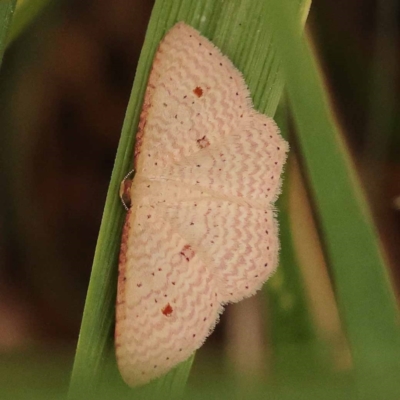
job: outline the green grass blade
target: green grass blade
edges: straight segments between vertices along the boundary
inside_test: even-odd
[[[287,1],[273,0],[271,4],[269,20],[275,31],[278,54],[281,59],[288,95],[298,130],[298,139],[305,169],[315,203],[337,294],[338,302],[350,343],[355,367],[359,378],[359,390],[363,395],[370,394],[374,388],[376,398],[379,386],[395,385],[395,371],[400,371],[400,336],[398,312],[382,251],[361,187],[354,170],[348,151],[333,119],[319,74],[310,49],[300,35],[294,23],[294,18]]]
[[[307,292],[301,274],[301,270],[295,252],[290,224],[289,207],[289,188],[290,184],[289,165],[287,165],[284,172],[282,191],[277,203],[279,211],[278,218],[281,248],[279,266],[276,272],[266,284],[269,308],[270,338],[274,362],[273,371],[279,375],[293,369],[300,365],[303,372],[314,373],[321,368],[322,359],[316,350],[318,342],[316,330],[307,305]],[[289,121],[288,108],[286,104],[281,103],[275,118],[283,136],[287,139],[289,130]]]
[[[15,15],[12,22],[11,27],[8,33],[6,42],[7,47],[19,36],[20,36],[35,19],[44,9],[48,4],[51,0],[25,0],[18,3],[16,10]]]
[[[332,361],[329,352],[324,351],[328,343],[324,343],[318,336],[316,327],[308,305],[308,299],[305,283],[301,274],[301,270],[294,246],[289,213],[289,190],[291,178],[289,172],[290,157],[284,172],[282,191],[277,203],[279,211],[278,218],[281,248],[279,267],[274,275],[266,285],[270,314],[269,320],[270,328],[270,340],[273,351],[273,370],[277,377],[285,377],[288,371],[297,371],[300,375],[318,373],[332,366]],[[289,139],[289,111],[287,102],[281,101],[275,117],[283,137]],[[311,3],[307,1],[301,5],[299,14],[301,21],[300,26],[305,24]]]
[[[2,0],[0,3],[0,66],[1,66],[3,55],[6,48],[7,38],[8,32],[10,28],[11,23],[16,4],[16,0]]]
[[[278,64],[273,54],[271,43],[271,31],[266,21],[269,10],[269,1],[239,0],[201,0],[194,2],[190,0],[157,0],[154,7],[138,66],[134,84],[123,127],[121,138],[111,179],[95,254],[93,266],[70,385],[69,398],[80,398],[95,394],[100,384],[112,346],[112,330],[114,318],[114,303],[116,290],[117,264],[120,236],[124,213],[118,198],[119,185],[123,177],[132,165],[133,143],[148,76],[157,46],[164,34],[175,22],[183,20],[195,27],[208,37],[228,55],[238,68],[242,71],[251,91],[256,108],[271,115],[275,112],[282,89],[282,80],[278,72]],[[191,363],[191,359],[163,378],[149,385],[149,390],[153,390],[153,395],[148,397],[155,398],[158,394],[164,398],[182,391]],[[292,2],[293,9],[299,10],[307,2],[297,1]],[[168,391],[160,382],[172,380],[176,377],[176,384],[170,384]]]

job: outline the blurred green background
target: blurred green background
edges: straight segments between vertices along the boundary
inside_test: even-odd
[[[116,151],[138,61],[153,3],[141,0],[97,0],[41,1],[26,0],[18,2],[17,12],[40,13],[15,37],[11,37],[0,73],[0,398],[62,398],[68,388],[98,233]],[[350,398],[354,368],[351,352],[326,257],[326,238],[317,217],[304,163],[297,154],[297,141],[290,124],[285,128],[287,117],[283,106],[276,117],[284,133],[291,130],[292,156],[288,165],[283,197],[278,205],[283,209],[280,219],[282,232],[290,231],[290,238],[282,235],[282,267],[271,279],[264,294],[228,308],[216,330],[196,356],[188,384],[194,398],[197,392],[217,393],[221,388],[216,381],[231,382],[235,376],[238,398],[246,398],[247,389],[266,381],[281,398]],[[320,0],[312,4],[307,24],[307,31],[325,80],[325,86],[352,158],[354,171],[360,176],[378,232],[376,240],[381,247],[396,294],[400,284],[400,152],[399,106],[400,6],[398,1]],[[334,166],[325,181],[335,183],[336,173]],[[37,10],[22,7],[37,3]],[[339,194],[332,189],[332,201]],[[391,349],[372,349],[380,353]]]

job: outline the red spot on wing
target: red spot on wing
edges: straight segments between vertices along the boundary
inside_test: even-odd
[[[204,148],[209,146],[210,144],[209,140],[205,137],[207,136],[203,136],[202,138],[197,140],[197,142],[200,148]]]
[[[185,245],[180,253],[186,260],[186,261],[190,261],[195,255],[195,251],[192,249],[190,245]]]
[[[168,316],[172,314],[173,310],[173,309],[169,303],[167,303],[167,305],[162,309],[162,313],[166,316]]]
[[[203,90],[202,88],[198,86],[199,87],[196,87],[193,91],[193,92],[196,96],[200,98],[203,94]]]

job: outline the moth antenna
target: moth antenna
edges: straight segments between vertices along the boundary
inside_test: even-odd
[[[132,180],[130,180],[130,183],[127,183],[128,178],[136,171],[133,169],[127,173],[123,179],[120,186],[120,190],[119,194],[122,204],[126,211],[128,211],[130,207],[130,205],[128,206],[126,201],[125,200],[127,197],[127,192],[129,193],[131,185]],[[130,201],[130,197],[129,195],[129,199]]]

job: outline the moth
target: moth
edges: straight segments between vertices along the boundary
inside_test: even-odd
[[[132,386],[142,385],[164,374],[188,357],[201,346],[216,324],[225,304],[239,301],[258,291],[277,266],[279,245],[274,203],[280,191],[282,170],[288,148],[273,120],[253,109],[248,89],[242,75],[224,55],[211,42],[185,23],[179,22],[165,36],[156,52],[148,83],[136,138],[134,161],[135,176],[132,182],[124,181],[121,189],[130,202],[123,230],[119,266],[115,337],[116,355],[119,369],[125,382]]]

